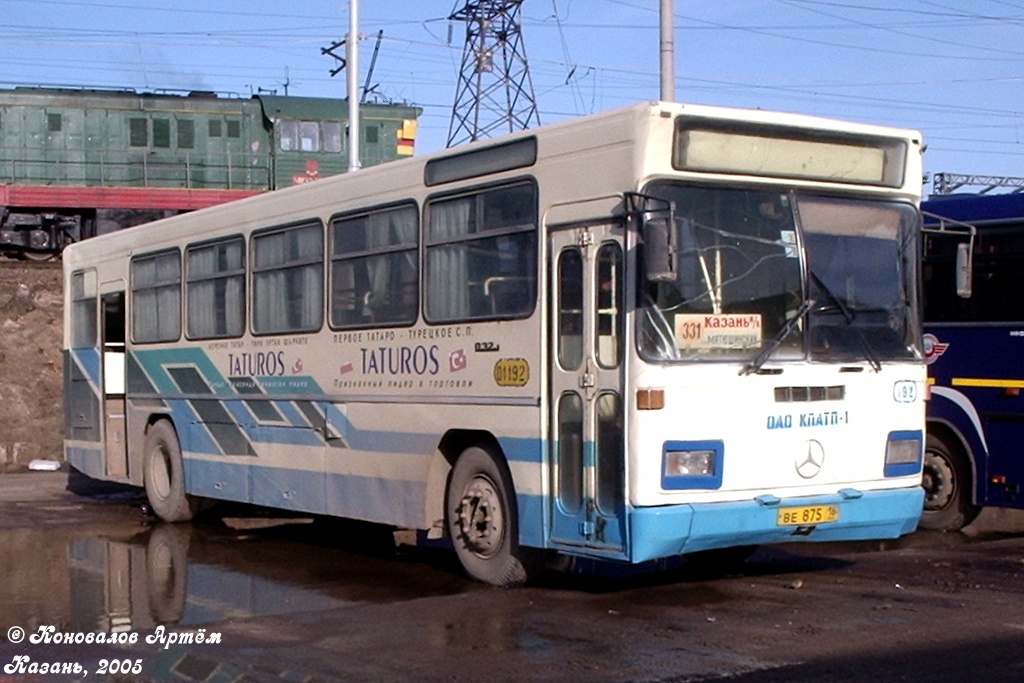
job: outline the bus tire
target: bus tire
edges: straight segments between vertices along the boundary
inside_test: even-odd
[[[925,493],[924,510],[919,524],[921,528],[945,531],[958,531],[972,522],[981,509],[973,504],[971,493],[973,489],[970,465],[962,448],[949,442],[947,438],[928,432],[924,457],[922,483]]]
[[[144,450],[144,486],[151,509],[159,518],[167,522],[179,522],[192,520],[197,508],[196,504],[185,492],[184,466],[179,443],[174,428],[168,420],[158,420],[149,429],[146,436]]]
[[[455,463],[449,479],[446,500],[446,515],[449,534],[459,560],[465,570],[472,578],[495,586],[508,587],[524,583],[533,572],[534,564],[529,549],[520,549],[518,545],[518,527],[511,478],[505,468],[489,450],[475,446],[464,450]]]

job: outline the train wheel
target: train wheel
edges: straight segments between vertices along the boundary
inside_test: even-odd
[[[448,528],[457,555],[466,572],[473,578],[489,584],[506,587],[521,584],[532,574],[535,564],[532,551],[518,548],[516,510],[510,495],[513,490],[509,474],[493,454],[481,447],[472,447],[465,450],[458,458],[449,479],[446,508]]]
[[[924,509],[920,524],[922,528],[947,531],[956,531],[970,524],[977,516],[980,509],[972,503],[971,493],[972,489],[971,468],[962,449],[950,443],[946,438],[929,433],[926,440],[922,484],[925,491]]]
[[[50,252],[44,252],[22,251],[21,255],[24,260],[35,262],[47,262],[56,260],[57,254]]]
[[[174,428],[168,420],[159,420],[150,427],[146,437],[144,449],[144,481],[146,494],[153,512],[161,519],[168,522],[188,521],[193,518],[197,508],[195,501],[185,494],[184,467],[180,447]]]

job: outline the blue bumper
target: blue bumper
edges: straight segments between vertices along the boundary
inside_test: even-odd
[[[920,485],[911,488],[861,493],[855,497],[839,494],[796,498],[773,502],[752,501],[682,505],[648,508],[633,508],[628,511],[631,562],[640,562],[693,552],[737,545],[756,545],[791,542],[847,541],[896,538],[915,531],[922,512],[924,493]],[[799,527],[778,525],[778,510],[787,506],[837,505],[839,509],[838,521]]]

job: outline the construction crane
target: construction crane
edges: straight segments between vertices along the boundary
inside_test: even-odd
[[[450,21],[466,22],[466,37],[447,141],[449,147],[505,133],[528,129],[540,123],[518,17],[523,0],[471,0],[448,17]]]

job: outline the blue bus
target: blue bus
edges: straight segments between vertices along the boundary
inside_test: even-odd
[[[1024,438],[1024,307],[1024,194],[938,196],[921,203],[925,218],[923,265],[925,333],[924,346],[931,388],[928,409],[927,440],[923,479],[926,497],[921,527],[948,530],[959,530],[975,519],[982,507],[1024,508],[1024,455],[1020,451]]]

